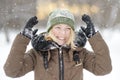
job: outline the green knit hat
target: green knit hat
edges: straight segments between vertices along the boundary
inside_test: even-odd
[[[58,9],[54,10],[54,11],[50,13],[49,18],[47,24],[47,31],[49,32],[51,28],[55,25],[60,24],[65,24],[69,25],[74,31],[75,24],[75,20],[73,14],[68,11],[69,10],[61,9]]]

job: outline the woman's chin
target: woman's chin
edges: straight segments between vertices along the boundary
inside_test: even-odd
[[[65,45],[65,42],[56,42],[60,45]]]

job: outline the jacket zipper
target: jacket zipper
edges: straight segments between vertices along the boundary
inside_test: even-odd
[[[59,49],[58,55],[59,61],[58,59],[59,63],[59,80],[64,80],[64,65],[63,54],[62,47],[57,48]]]

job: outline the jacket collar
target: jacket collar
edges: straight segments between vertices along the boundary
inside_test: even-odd
[[[64,47],[66,46],[62,47],[63,51],[68,53],[69,59],[71,61],[73,61],[73,51],[78,51],[79,52],[84,48],[80,48],[72,49],[68,47]],[[49,49],[48,54],[48,62],[50,59],[51,55],[51,51]],[[57,51],[59,49],[55,48],[51,50]]]

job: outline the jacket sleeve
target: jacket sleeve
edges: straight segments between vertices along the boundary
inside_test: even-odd
[[[92,38],[88,39],[91,46],[93,50],[93,52],[91,52],[87,50],[86,49],[84,53],[85,53],[84,63],[83,64],[84,68],[96,75],[104,75],[110,73],[112,69],[111,60],[108,47],[104,40],[103,39],[99,32],[97,32]]]
[[[26,52],[27,45],[28,45],[30,40],[24,36],[20,34],[18,34],[15,39],[13,43],[11,48],[10,53],[8,56],[8,57],[4,66],[4,70],[7,76],[15,78],[15,77],[19,77],[24,75],[28,72],[33,70],[34,64],[34,55],[32,54],[32,50],[27,52],[28,53],[24,53]]]

